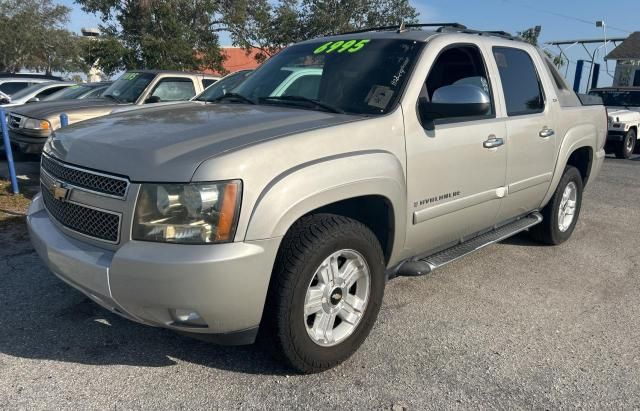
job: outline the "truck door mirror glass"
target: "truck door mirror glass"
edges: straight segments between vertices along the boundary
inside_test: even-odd
[[[428,123],[441,118],[486,116],[491,113],[491,100],[489,95],[481,88],[470,84],[455,84],[438,88],[433,94],[431,101],[424,97],[420,98],[418,105],[422,121]]]

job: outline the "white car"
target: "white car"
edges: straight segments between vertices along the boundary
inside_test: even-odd
[[[34,76],[25,77],[20,75],[16,75],[16,77],[0,77],[0,93],[5,96],[11,96],[16,93],[23,89],[36,84],[54,81],[53,79],[49,78],[38,78]]]
[[[608,133],[607,142],[605,148],[608,153],[613,153],[619,158],[628,159],[635,152],[640,154],[640,143],[638,143],[640,124],[640,88],[604,88],[592,90],[589,94],[600,96],[603,100],[604,105],[607,107],[608,123]]]
[[[76,84],[72,82],[65,82],[49,81],[32,85],[17,92],[9,97],[9,102],[0,106],[3,107],[12,107],[34,102],[38,102],[54,93],[72,86]]]

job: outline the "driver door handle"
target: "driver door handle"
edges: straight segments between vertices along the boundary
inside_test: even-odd
[[[554,130],[546,127],[545,127],[539,132],[539,136],[542,138],[546,138],[554,135],[555,134]]]
[[[489,149],[496,148],[503,145],[504,144],[504,140],[502,138],[498,138],[494,136],[489,136],[489,138],[483,142],[483,147]]]

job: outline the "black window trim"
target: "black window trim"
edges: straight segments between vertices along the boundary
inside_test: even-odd
[[[442,54],[452,48],[471,47],[475,48],[480,55],[485,71],[486,79],[489,84],[490,98],[492,110],[492,115],[476,116],[456,117],[436,119],[432,121],[430,125],[422,124],[423,128],[428,129],[432,129],[438,126],[469,122],[488,120],[493,120],[497,118],[493,86],[489,72],[487,62],[481,47],[478,44],[470,42],[461,42],[447,45],[439,51],[422,82],[423,90],[425,84],[435,65],[435,64]],[[416,102],[416,113],[419,119],[421,118],[418,107],[419,99],[422,96],[422,89]]]
[[[492,46],[492,56],[498,70],[498,76],[500,76],[499,69],[494,53],[496,49],[507,49],[516,50],[524,53],[530,60],[535,72],[539,90],[542,96],[543,102],[543,106],[541,110],[511,114],[509,114],[507,105],[506,96],[504,92],[504,86],[502,83],[502,77],[500,77],[501,90],[504,101],[504,105],[505,113],[507,118],[529,116],[538,116],[546,112],[547,108],[547,97],[542,83],[537,65],[529,52],[523,48],[508,46]]]

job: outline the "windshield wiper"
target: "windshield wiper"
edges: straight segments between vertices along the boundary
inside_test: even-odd
[[[301,96],[289,95],[285,95],[283,96],[275,96],[263,97],[259,98],[259,102],[267,102],[271,101],[278,102],[308,103],[318,108],[320,108],[326,111],[334,113],[345,114],[344,110],[341,109],[326,103],[321,102],[316,100]]]
[[[225,99],[234,99],[242,101],[242,102],[254,105],[257,103],[255,102],[249,98],[241,94],[233,92],[230,92],[211,100],[206,100],[204,101],[213,102],[217,102],[221,101]]]
[[[119,103],[122,103],[122,100],[115,96],[111,94],[107,94],[102,96],[103,97],[112,99]]]

